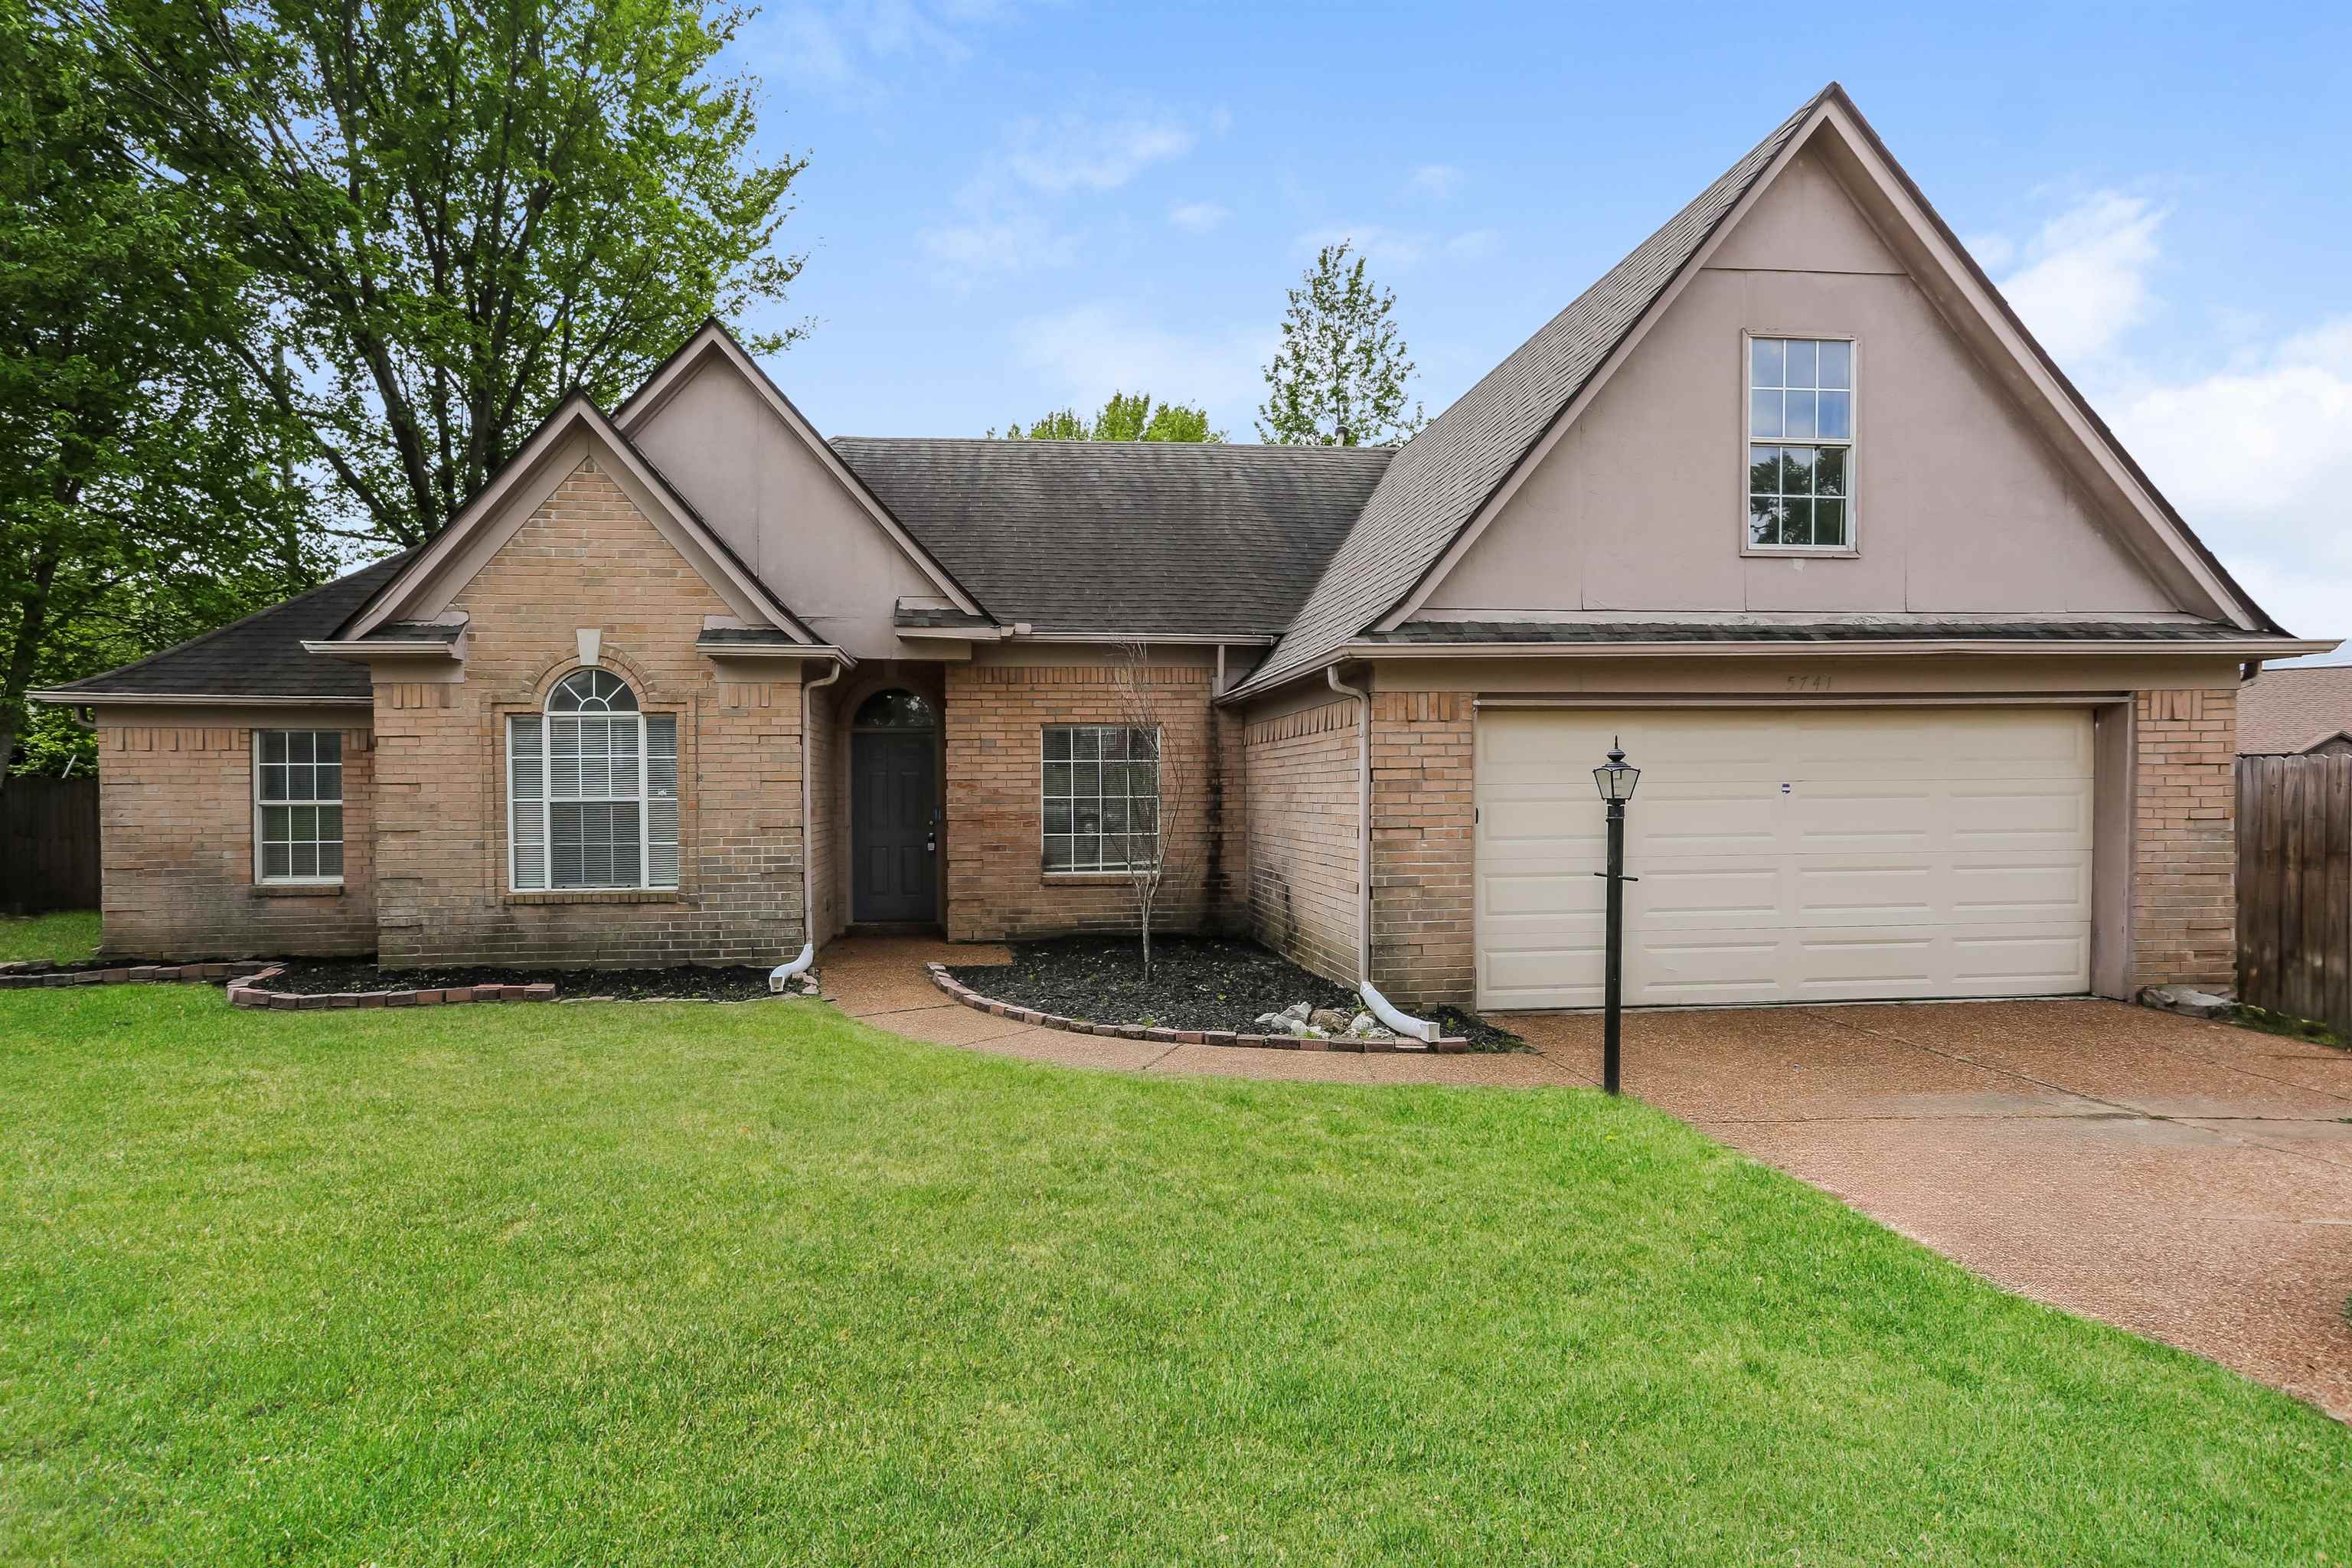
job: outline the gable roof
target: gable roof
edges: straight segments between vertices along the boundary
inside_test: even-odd
[[[614,413],[614,423],[624,430],[632,430],[649,418],[713,356],[723,360],[749,383],[765,405],[803,444],[853,499],[954,606],[969,614],[986,615],[989,609],[908,530],[892,510],[819,434],[812,424],[715,315],[664,360]]]
[[[416,555],[414,549],[399,552],[277,605],[120,668],[29,695],[48,702],[128,701],[148,697],[172,701],[200,698],[247,700],[256,696],[341,702],[372,700],[371,674],[361,665],[305,653],[303,641],[328,637]]]
[[[736,612],[765,621],[796,641],[816,647],[824,644],[751,569],[646,456],[583,393],[569,395],[442,531],[418,550],[382,588],[349,616],[336,635],[342,640],[363,638],[384,624],[412,616],[420,602],[434,596],[446,598],[472,575],[487,559],[475,539],[499,518],[513,517],[519,526],[572,468],[564,460],[566,442],[576,436],[604,446],[618,461],[617,479],[636,483],[651,505],[646,518]]]
[[[1032,623],[1042,635],[1267,641],[1281,634],[1395,457],[1390,449],[1151,442],[843,437],[833,443],[842,458],[955,575],[976,589],[1000,623]]]
[[[2352,727],[2352,666],[2318,666],[2267,669],[2239,688],[2237,709],[2237,752],[2242,755],[2299,754]]]
[[[1971,308],[1997,312],[2005,344],[2032,361],[2031,372],[2116,477],[2127,502],[2139,508],[2191,574],[2210,587],[2226,617],[2246,627],[2285,635],[2242,590],[2138,468],[2021,323],[1834,81],[1772,132],[1400,450],[1358,521],[1273,653],[1232,695],[1251,695],[1331,660],[1358,635],[1400,625],[1549,446],[1738,216],[1818,128],[1833,123],[1883,165],[1940,245],[1929,264],[1963,270]]]

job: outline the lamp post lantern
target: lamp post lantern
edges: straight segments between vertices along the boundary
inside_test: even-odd
[[[1638,879],[1624,875],[1625,808],[1638,783],[1640,769],[1626,764],[1621,744],[1614,739],[1605,765],[1593,769],[1595,783],[1606,809],[1606,871],[1594,873],[1606,878],[1604,986],[1603,1088],[1612,1097],[1620,1092],[1621,1071],[1622,884]]]

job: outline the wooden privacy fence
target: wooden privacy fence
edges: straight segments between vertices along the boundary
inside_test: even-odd
[[[58,779],[19,775],[8,779],[0,790],[0,911],[21,914],[64,909],[96,909],[100,901],[99,784],[95,776]]]
[[[2299,1018],[2324,1022],[2340,1033],[2352,1033],[2352,755],[2244,756],[2237,760],[2238,833],[2236,974],[2240,1001]]]

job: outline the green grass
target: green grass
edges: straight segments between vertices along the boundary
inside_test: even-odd
[[[100,937],[100,916],[92,910],[29,916],[0,916],[0,963],[37,959],[70,962],[93,958]]]
[[[1998,1292],[1849,1210],[1641,1106],[1580,1091],[1476,1092],[1137,1079],[1055,1069],[904,1042],[814,1005],[517,1006],[328,1016],[232,1012],[209,987],[123,988],[0,995],[0,1560],[84,1563],[1727,1562],[2344,1562],[2352,1551],[2352,1431],[2206,1363]]]

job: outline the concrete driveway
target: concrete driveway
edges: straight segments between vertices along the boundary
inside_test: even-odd
[[[2007,1288],[2201,1353],[2352,1419],[2352,1053],[2107,1002],[2065,1001],[1639,1013],[1626,1020],[1625,1089],[1863,1210]],[[1511,1025],[1561,1068],[1598,1077],[1600,1023],[1594,1015],[1511,1015]]]

